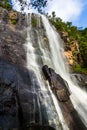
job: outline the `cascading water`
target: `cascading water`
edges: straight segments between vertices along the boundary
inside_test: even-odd
[[[34,30],[31,23],[32,19],[32,16],[28,14],[27,17],[28,28],[27,29],[27,41],[24,47],[26,47],[25,48],[27,55],[27,68],[30,70],[34,71],[37,77],[30,77],[33,78],[32,83],[32,90],[30,90],[36,94],[37,94],[39,110],[39,116],[40,114],[39,123],[40,124],[44,125],[43,124],[52,126],[58,130],[62,130],[61,123],[63,126],[64,130],[68,130],[68,128],[64,120],[60,109],[58,105],[57,110],[59,110],[57,114],[53,101],[52,97],[52,93],[47,83],[45,83],[43,78],[41,69],[44,64],[44,62],[49,62],[50,65],[51,63],[51,59],[50,61],[47,54],[50,53],[46,50],[46,54],[44,50],[47,48],[45,48],[43,40],[43,36],[41,36],[41,32],[40,31],[41,29],[38,31],[36,29],[36,32],[34,27]],[[41,28],[41,26],[40,16],[37,17],[39,18],[36,18],[39,24],[38,23],[38,28]],[[35,104],[35,102],[33,99],[33,104]],[[35,119],[33,119],[33,120],[35,124]],[[60,118],[61,116],[61,118],[61,122],[60,119]],[[60,116],[59,118],[58,114]],[[44,117],[43,115],[44,113]],[[33,117],[35,117],[34,115]],[[42,33],[43,35],[43,32]],[[57,104],[57,101],[56,102]]]
[[[66,80],[69,86],[69,88],[71,92],[71,99],[73,104],[75,108],[79,114],[82,120],[86,127],[87,127],[87,114],[86,116],[87,110],[87,93],[81,89],[80,90],[79,86],[75,85],[73,81],[72,81],[68,72],[66,71],[67,69],[64,64],[64,61],[63,56],[61,52],[61,43],[59,39],[59,37],[56,31],[55,32],[55,28],[54,30],[49,23],[50,22],[46,19],[47,18],[43,16],[42,18],[44,26],[46,30],[47,36],[49,40],[51,53],[52,57],[52,61],[53,61],[54,68],[58,74],[60,74],[63,78],[64,79]]]
[[[27,29],[27,40],[25,46],[26,51],[27,55],[27,65],[28,69],[34,71],[37,77],[33,77],[33,81],[32,79],[33,84],[32,93],[33,91],[36,95],[37,94],[39,110],[39,116],[40,114],[39,123],[42,124],[43,124],[43,117],[41,111],[45,112],[46,116],[47,116],[48,124],[52,126],[55,126],[56,130],[62,130],[60,123],[61,125],[62,123],[63,130],[69,130],[69,129],[64,119],[60,108],[57,100],[56,99],[49,86],[48,83],[45,82],[44,79],[42,72],[41,73],[42,66],[46,64],[47,65],[53,68],[59,74],[68,82],[69,88],[71,92],[71,99],[73,104],[75,108],[78,112],[84,124],[87,126],[86,116],[87,108],[86,102],[87,100],[87,94],[72,82],[72,80],[71,80],[64,63],[63,52],[62,41],[59,36],[55,29],[51,26],[49,22],[45,16],[36,16],[32,15],[34,16],[38,24],[36,29],[35,26],[37,25],[32,25],[32,16],[28,14],[27,17],[28,28]],[[33,98],[33,104],[35,104],[35,100]],[[38,82],[34,80],[36,80],[37,78]],[[42,21],[41,22],[41,17],[42,17]],[[33,118],[34,122],[36,121]],[[37,87],[37,88],[35,87],[36,85]],[[44,125],[46,123],[45,121]],[[83,97],[84,99],[81,98]],[[43,26],[44,24],[44,28]]]

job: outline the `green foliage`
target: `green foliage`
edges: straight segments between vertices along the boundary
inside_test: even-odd
[[[73,56],[77,56],[78,52],[79,51],[73,51]]]
[[[82,73],[87,74],[87,68],[82,68],[78,63],[77,65],[73,67],[73,70],[78,73]]]
[[[59,31],[64,31],[65,30],[64,25],[65,24],[61,21],[62,20],[57,18],[56,20],[52,19],[50,19],[50,22],[54,25],[58,32]]]
[[[36,28],[38,23],[37,24],[37,19],[33,16],[31,20],[32,26]]]
[[[15,25],[17,22],[17,20],[13,19],[11,19],[11,23]]]
[[[30,7],[32,7],[38,10],[38,12],[42,13],[42,10],[46,7],[47,3],[47,0],[30,0],[29,2],[26,0],[27,1],[21,0],[19,0],[19,1],[21,5],[21,10],[23,11],[25,7],[26,9],[26,7],[30,9]],[[11,4],[10,6],[9,0],[0,0],[0,6],[2,6],[2,7],[7,9],[10,10],[12,9]]]
[[[55,18],[56,16],[55,11],[52,12],[52,17]]]
[[[80,49],[81,55],[83,59],[83,66],[86,67],[87,67],[87,41],[80,41]],[[84,39],[83,38],[83,40],[84,40]]]
[[[1,2],[0,0],[0,6],[7,9],[7,10],[11,10],[12,8],[9,3],[8,0],[4,0]]]
[[[66,26],[69,27],[73,26],[72,25],[72,22],[66,22]]]
[[[37,12],[42,12],[42,9],[46,6],[47,2],[47,0],[31,0],[31,5],[39,11]]]
[[[46,7],[47,3],[47,0],[30,0],[29,2],[27,1],[28,2],[21,0],[19,0],[21,4],[22,7],[21,10],[25,10],[23,9],[27,6],[29,9],[30,7],[30,6],[38,10],[38,12],[42,13],[43,8]]]

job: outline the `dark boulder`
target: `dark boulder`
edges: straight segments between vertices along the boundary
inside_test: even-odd
[[[67,83],[59,74],[55,73],[55,71],[51,68],[50,68],[46,65],[45,64],[42,68],[42,70],[47,80],[48,80],[52,90],[54,89],[58,90],[65,89],[67,94],[70,95],[68,88],[67,90],[68,84]]]
[[[50,78],[50,74],[49,69],[47,65],[44,65],[42,68],[42,70],[47,80],[48,79]]]
[[[44,66],[43,66],[42,70],[45,76],[48,81],[50,86],[58,101],[60,107],[62,111],[62,113],[67,124],[70,130],[86,130],[86,128],[82,122],[78,114],[74,108],[74,107],[71,101],[69,95],[70,97],[69,89],[68,91],[67,85],[68,85],[66,81],[64,81],[64,80],[60,75],[56,74],[54,70],[51,68],[50,68],[46,65]]]
[[[77,73],[72,73],[71,76],[71,78],[73,81],[78,83],[80,87],[87,90],[87,74]]]

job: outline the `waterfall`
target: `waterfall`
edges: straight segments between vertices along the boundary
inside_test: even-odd
[[[86,116],[87,110],[87,93],[83,90],[80,88],[79,87],[76,83],[75,85],[73,81],[72,81],[68,72],[65,64],[64,65],[63,51],[61,46],[62,42],[61,44],[59,36],[58,34],[49,22],[46,17],[42,16],[43,23],[46,30],[46,33],[49,40],[49,43],[51,52],[52,60],[55,71],[63,77],[63,80],[64,78],[67,82],[69,86],[69,90],[71,91],[71,99],[74,106],[81,118],[86,127],[87,127],[87,114]]]
[[[33,77],[31,75],[32,81],[32,93],[34,92],[37,96],[38,100],[39,112],[40,117],[39,120],[39,124],[46,124],[51,126],[57,129],[58,130],[62,130],[61,124],[62,124],[65,130],[68,130],[68,127],[66,125],[64,120],[60,121],[60,117],[63,118],[62,113],[61,115],[61,111],[58,105],[57,111],[59,109],[58,114],[54,105],[52,93],[48,84],[48,83],[45,82],[44,79],[42,72],[42,65],[43,67],[44,63],[49,62],[49,64],[51,64],[51,60],[50,62],[48,55],[46,55],[50,52],[48,51],[47,50],[45,54],[45,49],[46,49],[44,45],[43,38],[42,38],[40,30],[38,31],[34,29],[33,29],[31,21],[32,21],[32,17],[31,14],[28,14],[27,17],[28,28],[27,29],[27,37],[26,42],[24,46],[25,50],[26,50],[27,58],[27,67],[31,72],[31,70],[37,75]],[[41,25],[40,16],[36,17],[36,19],[38,22],[38,27],[39,29]],[[45,122],[43,121],[43,116],[42,114],[43,112],[45,117],[44,121],[45,120],[46,120]],[[33,101],[33,104],[35,104],[35,101]],[[35,123],[35,119],[33,119],[34,121]],[[35,117],[35,116],[36,115],[32,116]],[[41,114],[41,110],[42,112]],[[56,102],[57,104],[57,101]]]
[[[40,115],[39,119],[39,123],[43,125],[43,116],[41,111],[44,111],[46,115],[47,121],[48,119],[48,124],[56,128],[56,130],[62,130],[62,128],[63,126],[63,130],[69,130],[69,129],[65,121],[60,108],[58,102],[56,98],[52,92],[48,84],[49,83],[44,80],[44,77],[41,70],[42,70],[42,66],[46,64],[47,65],[52,68],[66,80],[69,86],[68,90],[69,89],[71,93],[71,100],[75,108],[79,114],[84,124],[87,126],[87,121],[86,119],[87,117],[85,113],[87,112],[87,96],[86,92],[85,92],[76,85],[74,83],[71,79],[64,62],[63,52],[64,52],[62,44],[62,40],[61,40],[59,35],[56,31],[54,27],[52,27],[46,17],[42,15],[43,16],[37,16],[33,15],[38,23],[37,28],[33,27],[32,22],[32,15],[28,14],[27,17],[27,25],[28,23],[27,32],[27,37],[26,42],[24,46],[26,51],[27,57],[27,67],[28,69],[33,71],[36,75],[37,76],[33,76],[32,83],[33,81],[33,86],[31,91],[37,95],[37,99],[39,108],[39,115]],[[35,100],[33,100],[33,104],[35,104]],[[34,122],[36,121],[33,118]],[[44,123],[45,124],[46,123],[47,125],[47,122]],[[62,127],[61,126],[62,123]]]

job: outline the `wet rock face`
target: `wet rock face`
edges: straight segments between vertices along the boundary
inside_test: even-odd
[[[4,83],[0,83],[0,98],[1,96],[0,101],[0,127],[4,128],[2,129],[13,128],[18,127],[19,123],[18,125],[18,106],[16,96],[15,90],[12,89],[12,86]]]
[[[25,42],[26,38],[26,34],[25,29],[26,27],[25,16],[19,13],[19,14],[16,12],[10,12],[10,13],[6,10],[0,7],[0,128],[2,128],[6,130],[14,128],[20,128],[20,126],[22,130],[22,126],[26,126],[24,123],[29,121],[30,114],[28,110],[29,106],[31,107],[31,111],[33,109],[32,105],[29,103],[28,102],[28,98],[25,103],[25,104],[29,104],[24,106],[23,103],[24,98],[23,95],[32,95],[31,97],[35,94],[31,93],[30,94],[31,86],[31,82],[28,70],[21,66],[26,66],[26,56],[25,51],[23,46]],[[16,20],[17,22],[15,25],[11,23],[11,20]],[[30,71],[30,75],[33,75],[31,73]],[[33,100],[30,98],[31,102]],[[25,110],[25,111],[22,111],[22,109]],[[27,92],[25,91],[26,88]],[[27,116],[27,117],[25,116],[26,114]],[[30,85],[30,89],[29,87]]]
[[[11,62],[16,64],[20,64],[22,65],[26,64],[26,56],[25,51],[23,45],[24,44],[26,40],[26,36],[27,36],[25,31],[24,30],[26,26],[25,27],[26,23],[25,20],[25,16],[21,16],[23,15],[19,13],[18,15],[17,12],[11,13],[13,12],[8,12],[7,10],[2,8],[1,6],[0,8],[0,57],[2,57],[7,60]],[[16,26],[15,24],[14,26],[11,22],[11,20],[17,20]],[[22,20],[20,19],[24,19],[24,21],[22,25]]]
[[[17,85],[16,74],[14,67],[13,67],[7,63],[3,61],[0,58],[0,127],[4,128],[2,129],[6,129],[9,130],[7,129],[18,127],[19,123],[18,114],[18,106],[16,88]]]
[[[13,129],[30,130],[28,129],[37,130],[54,130],[54,128],[51,128],[48,124],[48,118],[46,114],[46,109],[44,105],[43,105],[38,97],[38,92],[40,89],[40,87],[35,74],[34,73],[34,72],[25,68],[26,64],[26,53],[24,49],[24,44],[26,41],[27,34],[26,27],[27,27],[26,22],[27,21],[25,15],[15,12],[9,12],[6,10],[0,7],[0,129],[6,130]],[[40,123],[42,120],[42,126]],[[17,22],[14,24],[15,20]]]
[[[48,119],[45,112],[45,108],[44,104],[43,107],[40,103],[38,96],[38,92],[40,88],[36,77],[33,71],[29,70],[28,71],[25,67],[11,63],[7,60],[7,61],[0,58],[0,128],[4,129],[5,130],[13,129],[14,128],[18,130],[18,129],[25,130],[30,130],[30,128],[33,130],[54,130],[54,128],[50,127],[47,119]],[[42,125],[40,122],[42,118]],[[41,108],[41,112],[40,110]]]
[[[32,121],[30,119],[29,121],[30,114],[36,114],[34,113],[33,112],[33,106],[31,105],[34,105],[32,101],[33,99],[32,97],[36,98],[34,93],[31,92],[31,86],[29,89],[29,84],[32,84],[28,81],[29,79],[28,70],[22,67],[14,65],[7,61],[0,59],[0,127],[6,130],[8,130],[12,128],[19,128],[24,126],[26,127],[25,123]],[[26,79],[27,80],[21,80],[23,79],[23,75]],[[37,101],[36,102],[37,104]]]

